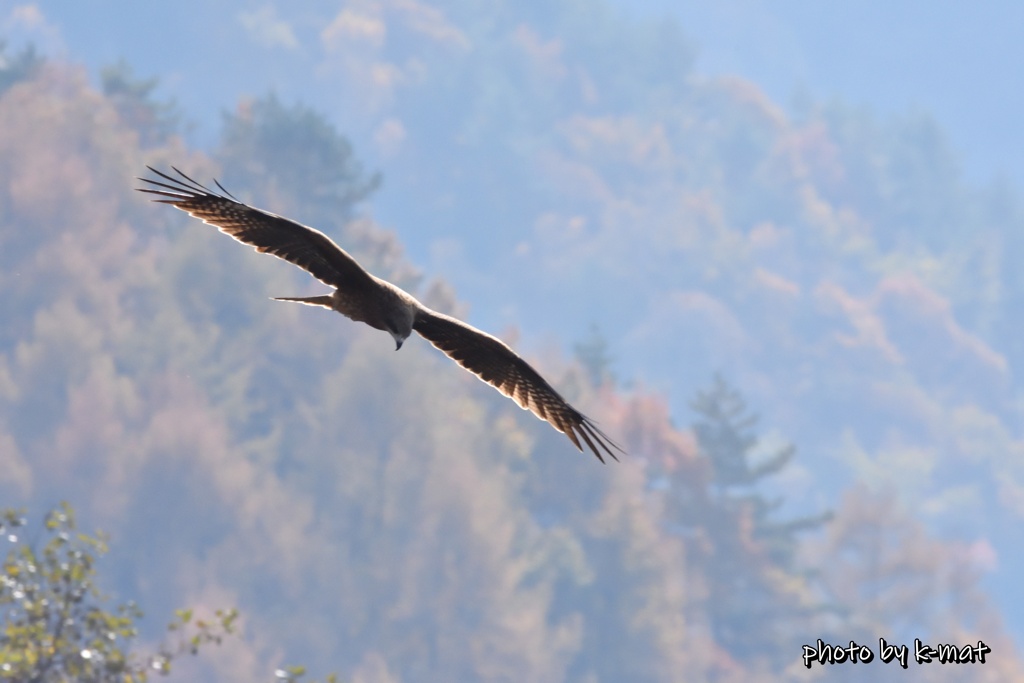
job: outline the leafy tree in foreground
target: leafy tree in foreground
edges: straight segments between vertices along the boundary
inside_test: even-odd
[[[0,513],[0,533],[14,544],[7,554],[0,576],[0,606],[3,610],[3,629],[0,635],[0,679],[44,683],[63,681],[127,683],[146,681],[150,672],[168,675],[173,660],[184,653],[197,654],[205,644],[220,643],[223,637],[232,633],[236,610],[217,610],[215,622],[192,620],[192,610],[179,610],[168,630],[176,634],[176,641],[162,646],[157,653],[143,654],[132,651],[132,642],[137,635],[136,622],[143,614],[133,601],[108,608],[109,596],[102,595],[96,583],[96,562],[108,549],[102,534],[92,536],[77,531],[73,510],[66,503],[47,514],[42,532],[47,539],[40,549],[20,538],[27,521],[17,512],[9,509]]]

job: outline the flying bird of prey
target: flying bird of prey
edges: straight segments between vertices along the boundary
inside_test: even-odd
[[[581,452],[581,439],[602,463],[604,453],[618,461],[613,450],[623,451],[591,421],[562,398],[542,376],[502,341],[454,318],[429,309],[404,290],[367,272],[356,260],[321,232],[288,219],[247,205],[237,200],[215,179],[219,192],[212,191],[175,168],[179,179],[147,167],[163,180],[138,178],[151,186],[136,189],[162,197],[155,202],[170,204],[215,227],[239,241],[299,266],[336,291],[332,294],[310,297],[274,297],[279,300],[324,307],[388,333],[394,338],[397,351],[414,330],[460,365],[566,435]]]

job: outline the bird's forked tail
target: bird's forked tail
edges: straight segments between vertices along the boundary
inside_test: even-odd
[[[296,302],[314,306],[321,306],[332,310],[332,296],[328,295],[322,295],[324,296],[306,297],[274,297],[274,300]]]

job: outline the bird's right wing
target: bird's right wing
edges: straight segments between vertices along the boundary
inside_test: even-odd
[[[503,342],[457,319],[426,309],[420,309],[413,327],[422,336],[464,368],[518,403],[521,408],[528,410],[566,435],[579,450],[583,451],[580,441],[581,438],[600,461],[604,462],[602,451],[614,459],[619,460],[612,449],[622,451],[591,420],[570,405],[540,374]]]
[[[250,206],[236,200],[216,181],[223,194],[211,191],[174,168],[181,178],[175,178],[147,166],[153,172],[168,182],[146,178],[138,179],[153,186],[137,190],[165,198],[153,201],[170,204],[214,226],[237,240],[303,268],[325,284],[342,290],[372,286],[372,277],[347,253],[322,232],[274,214]]]

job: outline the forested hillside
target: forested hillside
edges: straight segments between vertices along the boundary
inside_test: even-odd
[[[102,570],[105,587],[163,615],[185,605],[239,608],[241,632],[184,674],[204,680],[267,680],[281,663],[299,661],[354,681],[748,681],[900,679],[908,674],[892,663],[804,669],[801,644],[878,641],[986,642],[994,652],[985,666],[913,666],[915,680],[1022,680],[1024,670],[1006,626],[1015,605],[984,574],[1021,565],[1020,367],[1024,352],[1016,321],[1024,291],[1015,263],[1024,253],[1015,189],[967,187],[939,130],[924,116],[886,123],[839,104],[809,104],[801,117],[788,117],[741,80],[703,80],[688,71],[689,48],[677,32],[592,18],[568,2],[553,21],[510,6],[484,23],[470,4],[454,2],[419,15],[400,2],[379,17],[385,38],[369,31],[375,62],[346,37],[375,25],[354,9],[339,15],[322,39],[338,70],[326,74],[358,91],[355,74],[398,63],[409,72],[359,114],[402,123],[390,162],[405,167],[409,223],[380,226],[372,209],[382,177],[326,113],[266,93],[232,104],[214,147],[195,149],[183,134],[188,116],[124,63],[95,75],[72,63],[9,51],[0,62],[0,416],[0,505],[40,513],[63,499],[76,507],[80,526],[106,528],[114,542]],[[221,180],[237,197],[324,230],[377,275],[505,337],[630,454],[620,463],[602,465],[415,337],[396,353],[388,336],[325,311],[268,300],[323,291],[313,279],[133,190],[147,165]],[[452,269],[427,272],[401,246],[441,220],[459,246],[436,260]],[[521,298],[497,314],[469,311],[458,280],[478,298],[505,287]],[[520,327],[494,327],[510,315]]]

